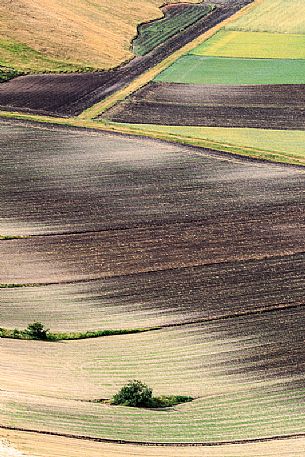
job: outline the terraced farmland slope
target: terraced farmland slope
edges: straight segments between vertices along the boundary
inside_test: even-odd
[[[1,326],[20,327],[37,318],[61,330],[161,325],[161,329],[145,333],[55,344],[35,341],[1,340],[0,383],[0,425],[34,430],[119,440],[177,443],[210,442],[264,438],[303,433],[305,416],[303,400],[304,380],[303,336],[304,332],[304,174],[301,169],[247,161],[165,143],[104,134],[1,123],[2,150],[1,159],[3,216],[1,230],[2,235],[33,235],[27,238],[0,240],[0,283],[42,283],[38,286],[0,288]],[[138,378],[150,384],[157,394],[187,394],[196,398],[193,402],[162,411],[118,407],[92,402],[100,398],[110,398],[129,378]]]

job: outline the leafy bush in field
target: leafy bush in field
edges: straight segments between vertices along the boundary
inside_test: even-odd
[[[112,403],[116,405],[122,405],[126,406],[137,407],[141,406],[143,407],[148,406],[152,398],[152,389],[140,381],[136,380],[133,380],[123,387],[112,399]]]
[[[21,73],[13,69],[5,67],[0,66],[0,83],[5,82],[15,77],[20,75]]]
[[[138,36],[133,41],[133,50],[136,55],[144,55],[163,43],[168,39],[182,32],[197,21],[208,14],[213,8],[211,5],[204,5],[200,4],[198,5],[188,5],[171,7],[171,12],[164,17],[158,20],[156,20],[150,23],[141,25],[138,29]]]
[[[142,382],[137,380],[133,380],[124,386],[112,399],[111,403],[114,405],[120,405],[132,407],[160,408],[170,407],[182,403],[189,402],[193,400],[193,398],[189,396],[170,396],[152,397],[152,389]]]
[[[35,322],[33,323],[28,325],[27,330],[26,328],[26,333],[33,339],[43,340],[47,340],[48,339],[48,335],[49,329],[45,329],[43,324],[39,322]]]

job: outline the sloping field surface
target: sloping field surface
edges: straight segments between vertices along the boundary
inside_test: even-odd
[[[1,345],[1,366],[0,377],[2,389],[1,396],[1,423],[14,426],[117,439],[175,442],[190,442],[240,439],[302,432],[305,413],[303,401],[304,383],[304,354],[303,349],[304,309],[267,314],[165,330],[138,335],[56,344],[2,340]],[[187,393],[195,397],[194,401],[171,410],[154,411],[95,404],[89,401],[100,397],[107,398],[129,379],[134,377],[149,382],[158,394]],[[17,363],[19,376],[15,376]]]
[[[2,122],[1,127],[1,201],[0,235],[15,235],[90,232],[110,229],[118,230],[146,227],[153,231],[153,227],[184,222],[205,221],[209,216],[212,223],[219,215],[242,214],[243,208],[254,207],[260,215],[267,197],[259,191],[262,185],[273,199],[280,191],[283,203],[297,204],[303,189],[301,179],[303,175],[291,169],[240,162],[235,163],[223,157],[216,161],[209,155],[203,160],[189,149],[171,144],[99,133],[74,131],[66,129],[25,126]],[[262,139],[268,149],[277,148],[300,157],[304,156],[305,133],[292,132],[282,133],[261,131]],[[229,130],[236,144],[257,146],[259,141],[256,133]],[[227,130],[194,129],[197,135],[216,135],[216,139],[229,141]],[[181,129],[182,134],[192,134],[192,129]],[[22,241],[36,244],[36,240],[18,240]],[[223,192],[219,200],[219,190]]]
[[[305,148],[305,135],[304,131],[272,130],[241,128],[200,127],[169,126],[155,125],[137,125],[133,126],[140,132],[147,133],[164,133],[169,134],[172,138],[193,139],[195,144],[197,140],[206,140],[217,143],[220,149],[222,145],[228,147],[232,146],[240,148],[239,153],[245,155],[247,154],[253,157],[270,159],[284,161],[288,159],[292,160],[296,163],[304,164]]]
[[[228,445],[212,447],[150,447],[146,446],[144,447],[103,443],[96,443],[66,438],[47,436],[29,433],[6,431],[0,430],[0,435],[14,447],[21,450],[26,453],[26,457],[33,457],[34,451],[36,457],[99,457],[103,456],[118,457],[230,457],[271,457],[303,457],[305,446],[305,438],[293,438],[281,441],[278,440],[265,443],[261,442],[252,444],[234,445]],[[17,455],[9,456],[10,457],[20,457]]]
[[[126,328],[138,325],[168,325],[162,329],[139,334],[57,343],[0,339],[0,425],[104,438],[159,442],[213,442],[303,433],[304,427],[304,291],[302,286],[304,266],[304,173],[301,169],[244,160],[207,151],[143,139],[133,139],[115,135],[7,123],[2,124],[1,167],[2,234],[34,234],[28,238],[0,240],[0,283],[53,283],[29,288],[0,289],[0,306],[5,324],[21,326],[50,312],[50,327],[62,329],[82,329],[118,327],[119,318]],[[128,380],[135,377],[149,383],[157,395],[184,394],[194,396],[194,402],[163,411],[118,407],[95,403],[96,399],[109,398]]]
[[[250,31],[271,32],[301,34],[305,34],[305,4],[303,0],[265,0],[257,4],[256,8],[251,11],[231,24],[226,26],[226,29]]]
[[[63,70],[64,64],[70,72],[69,64],[106,69],[117,66],[133,56],[130,47],[131,40],[136,34],[137,24],[163,16],[159,8],[162,4],[162,0],[135,0],[131,1],[113,0],[109,1],[103,0],[97,2],[81,0],[15,0],[0,3],[0,60],[3,64],[20,70],[37,72]]]
[[[250,313],[305,304],[305,297],[303,283],[304,254],[297,254],[280,258],[235,262],[174,270],[130,275],[95,281],[45,286],[23,287],[2,289],[0,294],[1,326],[8,328],[26,328],[29,322],[40,321],[53,330],[64,331],[85,331],[89,329],[109,329],[149,327],[159,325],[170,325],[199,320],[209,320]]]
[[[163,83],[153,82],[143,88],[130,97],[124,102],[116,105],[105,113],[104,117],[113,121],[121,123],[126,123],[192,126],[246,127],[270,129],[305,129],[305,116],[304,112],[305,94],[305,85],[271,85],[249,86],[235,86]]]
[[[193,50],[190,54],[202,56],[229,57],[252,58],[259,58],[268,59],[272,58],[289,59],[305,59],[305,35],[281,34],[273,33],[251,32],[231,31],[221,30],[211,38]]]
[[[187,55],[182,57],[156,77],[154,81],[163,82],[199,84],[247,85],[262,84],[305,84],[305,60],[277,59],[250,59],[206,57]]]

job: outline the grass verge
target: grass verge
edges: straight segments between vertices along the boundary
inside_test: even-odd
[[[0,328],[0,338],[12,339],[27,340],[34,340],[54,342],[75,340],[90,339],[94,338],[110,336],[127,335],[131,334],[142,333],[159,329],[157,326],[152,328],[125,329],[111,330],[103,330],[80,332],[51,332],[47,331],[45,337],[41,338],[33,336],[27,329],[23,330],[15,329],[10,329]]]

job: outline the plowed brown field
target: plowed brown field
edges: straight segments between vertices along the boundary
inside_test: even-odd
[[[117,105],[106,113],[105,117],[117,122],[169,125],[235,127],[246,127],[276,129],[291,129],[303,130],[305,126],[305,113],[304,109],[305,93],[305,85],[299,85],[234,86],[221,86],[166,83],[151,83],[122,103]]]

